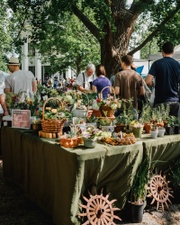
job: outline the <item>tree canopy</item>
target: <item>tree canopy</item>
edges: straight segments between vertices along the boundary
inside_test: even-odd
[[[154,38],[156,38],[160,47],[163,42],[169,40],[173,42],[174,45],[179,44],[180,28],[179,23],[180,0],[133,0],[132,3],[127,3],[130,1],[122,0],[93,0],[89,1],[77,0],[27,0],[8,0],[9,5],[15,14],[20,13],[19,20],[20,28],[24,28],[23,24],[28,21],[31,25],[33,29],[31,39],[33,43],[41,42],[46,39],[47,34],[47,21],[51,22],[52,26],[58,28],[62,21],[65,20],[65,26],[69,23],[66,23],[67,18],[72,19],[73,14],[78,18],[100,45],[100,52],[101,62],[106,68],[108,76],[112,75],[118,71],[120,66],[120,57],[124,54],[132,54],[141,49]],[[78,51],[83,52],[84,47],[80,45]],[[63,28],[61,33],[59,28],[59,34],[63,36]],[[74,40],[78,39],[78,35],[74,36]],[[74,31],[77,25],[75,22]],[[68,52],[71,50],[67,48]],[[69,63],[73,63],[70,60]]]

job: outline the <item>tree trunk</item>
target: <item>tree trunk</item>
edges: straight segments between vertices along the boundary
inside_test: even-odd
[[[122,21],[121,23],[115,24],[117,25],[116,29],[117,31],[112,33],[112,31],[110,28],[109,24],[107,24],[104,30],[106,34],[103,39],[100,40],[101,54],[101,63],[105,66],[108,78],[115,74],[119,71],[121,67],[120,62],[121,56],[127,54],[128,50],[129,42],[131,34],[133,29],[134,21],[135,20],[129,19],[129,23],[126,23],[126,26],[122,26],[124,18],[119,18],[118,21]]]

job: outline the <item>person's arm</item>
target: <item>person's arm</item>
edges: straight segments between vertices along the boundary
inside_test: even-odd
[[[120,87],[119,76],[117,75],[115,75],[114,80],[114,91],[115,95],[119,95],[120,91]]]
[[[120,91],[120,88],[117,86],[116,85],[114,89],[115,95],[119,95]]]
[[[83,83],[85,83],[85,78],[82,76],[86,76],[82,74],[84,73],[80,74],[79,74],[76,80],[76,86],[79,91],[83,92],[87,92],[87,90],[83,87]]]
[[[86,92],[87,90],[80,85],[76,84],[78,90],[82,92]]]
[[[5,99],[5,98],[4,94],[0,94],[0,103],[3,109],[4,113],[5,116],[9,115],[6,104]]]
[[[33,93],[36,93],[37,89],[37,84],[36,80],[33,80],[32,83],[32,89]]]
[[[5,80],[5,84],[4,93],[6,94],[11,92],[11,88],[8,78],[8,76]]]
[[[154,86],[153,85],[153,76],[150,74],[148,74],[145,79],[146,84],[150,87]]]

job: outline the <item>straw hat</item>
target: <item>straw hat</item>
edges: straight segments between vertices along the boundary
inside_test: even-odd
[[[9,59],[8,65],[20,65],[19,60],[18,58],[12,57]]]

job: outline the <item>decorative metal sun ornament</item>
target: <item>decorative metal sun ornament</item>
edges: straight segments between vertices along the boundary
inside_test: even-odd
[[[82,217],[87,217],[87,221],[82,224],[83,225],[107,225],[112,224],[110,225],[114,225],[116,224],[112,221],[115,219],[122,221],[121,220],[118,216],[114,215],[114,211],[121,210],[118,208],[113,208],[113,203],[117,201],[115,200],[109,201],[108,199],[110,194],[108,194],[104,197],[102,194],[98,195],[93,195],[89,192],[88,191],[90,198],[89,196],[89,200],[87,197],[83,196],[83,198],[87,203],[86,205],[80,204],[78,205],[81,207],[86,210],[84,211],[86,212],[77,214]]]
[[[148,190],[151,192],[146,196],[148,197],[152,197],[153,199],[151,203],[152,205],[156,200],[157,204],[157,210],[159,209],[163,211],[164,211],[164,205],[168,208],[169,208],[168,203],[172,204],[169,198],[169,197],[173,197],[171,193],[171,188],[169,188],[168,183],[170,183],[166,181],[166,176],[162,177],[161,174],[159,175],[154,175],[150,180],[148,184]]]

